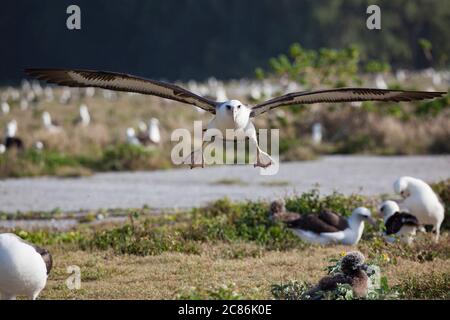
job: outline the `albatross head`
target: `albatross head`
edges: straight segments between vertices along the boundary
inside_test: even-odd
[[[371,213],[372,212],[368,209],[364,207],[359,207],[354,210],[353,211],[351,216],[350,219],[360,221],[366,221],[374,225],[377,222],[372,218]]]
[[[398,194],[399,194],[405,199],[411,195],[411,192],[409,188],[410,182],[415,178],[413,178],[405,176],[396,180],[394,184],[394,191]]]
[[[382,216],[384,220],[385,221],[396,212],[400,211],[400,209],[398,205],[395,201],[389,200],[388,201],[384,201],[379,207],[379,212]]]
[[[221,118],[226,119],[232,120],[235,125],[235,128],[243,128],[247,125],[249,118],[251,110],[241,102],[238,100],[230,100],[225,102],[224,102],[219,106],[219,110],[218,114],[219,114]]]

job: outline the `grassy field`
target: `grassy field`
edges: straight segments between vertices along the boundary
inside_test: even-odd
[[[326,274],[325,268],[345,252],[357,249],[364,253],[369,262],[380,267],[385,284],[378,298],[419,299],[450,299],[450,239],[448,221],[450,198],[450,180],[433,186],[447,207],[447,217],[440,242],[435,245],[430,234],[421,235],[412,246],[386,244],[380,236],[381,219],[377,227],[367,225],[361,241],[356,247],[334,246],[323,247],[304,243],[281,224],[268,220],[268,204],[263,202],[251,202],[233,203],[224,198],[206,207],[168,214],[150,215],[151,209],[147,208],[124,211],[100,211],[105,217],[121,215],[126,217],[126,223],[111,222],[107,218],[102,222],[95,221],[96,212],[82,217],[80,227],[69,231],[41,230],[37,231],[11,230],[28,240],[48,248],[53,252],[55,267],[50,276],[47,288],[43,291],[42,299],[196,299],[274,299],[273,289],[293,282],[311,284]],[[304,214],[329,208],[348,215],[354,207],[364,205],[374,210],[382,197],[369,198],[357,195],[345,196],[338,194],[322,196],[315,190],[286,200],[287,209]],[[78,265],[81,270],[81,289],[69,290],[65,282],[68,277],[67,266]],[[22,214],[22,218],[48,217],[48,213],[34,214]]]

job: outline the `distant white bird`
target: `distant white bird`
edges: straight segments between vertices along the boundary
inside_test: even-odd
[[[221,84],[216,88],[215,95],[217,101],[224,101],[228,100],[226,91],[225,87]]]
[[[9,121],[6,126],[4,143],[5,149],[6,150],[10,149],[15,148],[19,150],[22,150],[24,146],[23,143],[22,139],[16,137],[18,127],[17,122],[17,121],[13,119],[13,120]]]
[[[72,93],[70,89],[71,88],[64,88],[62,92],[59,100],[61,104],[67,104],[71,101],[72,97]]]
[[[161,140],[161,136],[159,126],[159,120],[155,118],[151,118],[148,123],[148,125],[147,125],[141,121],[138,125],[139,133],[137,137],[138,141],[139,139],[140,144],[147,146],[156,145],[160,144]]]
[[[33,145],[33,146],[36,150],[40,151],[44,149],[44,143],[41,141],[36,141]]]
[[[364,222],[367,221],[373,224],[374,222],[370,210],[364,207],[358,207],[353,211],[351,216],[346,220],[342,217],[330,211],[325,211],[318,215],[311,214],[302,216],[296,220],[287,222],[287,226],[293,230],[293,232],[303,240],[307,242],[323,244],[339,243],[349,245],[354,245],[358,243],[361,238],[364,228]]]
[[[159,125],[159,120],[155,118],[151,118],[149,122],[149,133],[148,131],[150,141],[154,143],[155,144],[159,144],[161,141],[161,137]]]
[[[146,123],[143,121],[139,121],[138,124],[138,129],[140,134],[144,134],[147,133],[147,128],[148,128]]]
[[[135,76],[118,73],[99,71],[60,69],[26,69],[26,73],[40,80],[46,80],[47,82],[76,87],[98,87],[117,91],[134,92],[157,96],[196,106],[216,115],[208,124],[201,149],[193,152],[188,161],[192,167],[204,167],[204,159],[203,150],[215,137],[235,140],[236,136],[240,140],[248,139],[256,148],[256,166],[265,168],[274,163],[273,159],[259,147],[255,127],[250,119],[280,106],[322,103],[330,103],[360,101],[406,101],[428,99],[442,96],[446,92],[425,92],[419,91],[385,90],[366,88],[343,88],[302,92],[295,92],[284,95],[253,106],[248,106],[237,100],[221,101],[215,101],[195,94],[178,86],[158,81],[145,79]],[[227,130],[234,132],[234,137],[227,137]],[[210,85],[214,86],[218,81],[210,79]],[[193,156],[200,151],[199,162]]]
[[[42,119],[44,127],[51,133],[59,133],[62,129],[58,124],[53,122],[51,116],[49,112],[45,111],[42,115]]]
[[[436,241],[439,241],[440,227],[444,219],[444,208],[438,197],[429,185],[423,181],[419,179],[407,176],[404,176],[395,181],[394,186],[394,191],[399,194],[404,198],[402,205],[408,209],[410,213],[416,217],[422,225],[433,225],[433,230],[436,234]]]
[[[87,87],[85,90],[85,93],[87,97],[93,97],[95,94],[95,88],[91,87]]]
[[[259,85],[255,84],[252,84],[250,90],[250,95],[249,93],[250,98],[256,101],[260,99],[261,99],[262,95],[261,89]]]
[[[7,136],[5,137],[11,137],[11,138],[16,136],[17,130],[17,121],[13,119],[7,123],[5,135]]]
[[[78,122],[83,126],[88,126],[90,123],[91,119],[89,111],[87,105],[83,104],[81,104],[79,108],[79,117]]]
[[[139,140],[136,136],[136,133],[134,128],[129,127],[129,128],[126,129],[126,140],[128,144],[135,145],[141,145],[140,141]]]
[[[436,73],[433,73],[432,79],[433,85],[438,86],[440,86],[442,83],[442,78],[439,72],[434,72]]]
[[[397,70],[395,75],[397,80],[398,81],[400,82],[404,82],[406,79],[406,72],[403,70]]]
[[[8,102],[5,101],[1,103],[1,109],[3,114],[8,114],[10,111],[10,104],[9,106]]]
[[[0,154],[4,154],[6,151],[6,146],[4,144],[0,144]]]
[[[312,129],[312,139],[314,144],[320,144],[322,140],[322,127],[321,123],[314,123]]]
[[[8,233],[0,234],[0,299],[12,300],[19,296],[25,296],[31,299],[35,300],[46,285],[48,275],[50,272],[53,264],[52,257],[49,251],[26,242],[14,234]]]
[[[47,86],[46,86],[44,90],[44,94],[47,102],[52,102],[54,99],[53,89],[51,87]]]
[[[35,95],[39,97],[40,96],[44,93],[44,92],[39,82],[37,81],[33,81],[31,87],[32,85],[32,89]]]
[[[388,88],[387,84],[382,74],[377,74],[375,81],[376,86],[378,89],[382,89],[384,90]]]
[[[397,237],[402,241],[408,244],[411,244],[416,234],[417,228],[419,227],[419,223],[418,219],[414,216],[410,214],[405,212],[401,212],[399,207],[397,203],[393,201],[389,200],[384,202],[379,206],[379,211],[382,215],[385,226],[384,238],[385,238],[387,242],[395,242]]]
[[[20,109],[23,111],[27,110],[29,106],[28,100],[25,98],[21,98],[20,101]]]

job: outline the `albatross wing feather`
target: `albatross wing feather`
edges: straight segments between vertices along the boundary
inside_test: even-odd
[[[363,101],[391,101],[396,102],[429,99],[440,97],[448,93],[446,92],[413,91],[397,90],[392,90],[368,88],[340,88],[336,89],[331,89],[312,91],[296,92],[287,94],[264,102],[253,107],[251,115],[253,117],[277,107],[286,105],[299,104],[328,103]]]
[[[25,69],[25,73],[39,80],[43,80],[49,83],[72,87],[96,87],[118,91],[132,92],[156,96],[196,106],[214,114],[216,106],[216,102],[197,95],[187,90],[175,85],[159,81],[142,78],[126,74],[104,71],[83,70],[75,69],[43,69],[35,68],[33,69]]]

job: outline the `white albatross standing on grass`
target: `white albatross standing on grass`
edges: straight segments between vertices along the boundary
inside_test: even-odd
[[[405,212],[401,212],[399,207],[397,203],[393,201],[389,200],[385,201],[380,205],[379,210],[382,215],[385,226],[385,230],[383,235],[385,240],[390,243],[395,242],[397,237],[404,243],[411,244],[414,239],[419,223],[418,219],[414,216],[410,214]]]
[[[436,233],[436,243],[439,239],[440,231],[440,227],[444,219],[444,214],[445,210],[438,197],[429,185],[422,180],[412,177],[404,176],[395,181],[394,186],[394,191],[405,199],[401,204],[408,209],[410,213],[416,217],[421,225],[432,225],[433,229],[432,231]]]
[[[51,254],[46,250],[30,244],[14,234],[8,233],[4,233],[0,235],[0,298],[6,300],[14,300],[18,296],[25,296],[31,299],[35,300],[44,288],[53,263]]]
[[[286,225],[293,230],[292,231],[304,241],[319,244],[337,244],[354,245],[358,243],[361,238],[364,228],[364,222],[367,221],[372,224],[374,223],[370,210],[364,207],[359,207],[354,209],[350,217],[346,220],[342,217],[330,211],[325,211],[318,215],[312,215],[301,216],[298,220],[290,221]]]
[[[248,106],[237,100],[221,101],[214,101],[201,96],[175,85],[125,74],[111,72],[69,69],[42,69],[34,68],[24,70],[27,74],[37,79],[69,87],[97,87],[110,90],[130,92],[152,95],[196,106],[215,115],[208,125],[205,134],[213,139],[214,135],[207,135],[208,130],[213,131],[218,130],[222,133],[222,137],[226,137],[226,129],[232,130],[239,140],[247,138],[256,146],[256,166],[265,168],[274,163],[273,159],[259,147],[255,127],[250,119],[280,106],[322,103],[330,103],[360,101],[391,101],[395,102],[428,99],[439,97],[447,92],[434,92],[389,90],[366,88],[344,88],[290,93],[253,106]],[[190,167],[204,167],[204,158],[203,151],[198,162],[193,151]],[[203,141],[202,151],[210,141]]]

